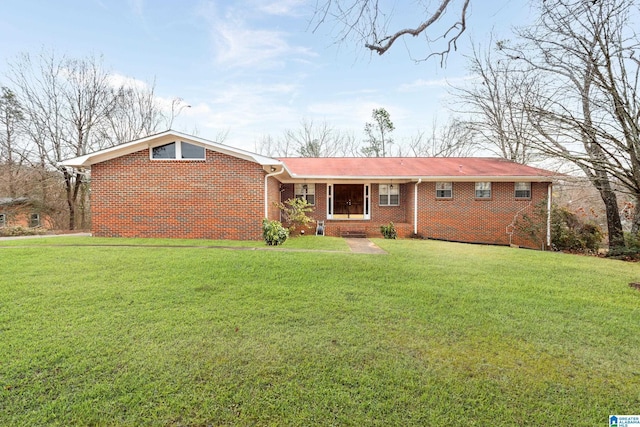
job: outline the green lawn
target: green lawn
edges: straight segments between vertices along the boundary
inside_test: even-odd
[[[285,246],[296,251],[209,249],[204,246],[233,246],[239,243],[223,242],[64,237],[0,242],[0,425],[233,425],[564,426],[606,425],[609,414],[640,414],[640,292],[627,284],[640,281],[640,265],[620,261],[517,249],[413,240],[375,240],[389,255],[351,254],[342,239],[310,236],[288,240]],[[245,247],[264,247],[261,242],[242,242]]]

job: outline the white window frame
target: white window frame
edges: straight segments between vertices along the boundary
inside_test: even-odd
[[[362,220],[371,220],[371,185],[372,184],[368,183],[363,184],[364,195],[364,214]],[[335,183],[330,182],[327,185],[327,193],[326,197],[327,207],[327,219],[329,220],[333,219],[334,205],[333,207],[334,196],[333,192],[334,192],[333,184]],[[349,221],[348,219],[340,219],[342,220]]]
[[[149,155],[151,160],[158,161],[206,161],[206,148],[199,145],[188,142],[180,141],[172,141],[167,143],[154,146],[149,148]],[[175,157],[171,158],[155,158],[153,155],[153,150],[156,148],[168,145],[175,144]],[[203,157],[191,158],[182,158],[182,144],[186,144],[202,148],[203,152]]]
[[[435,184],[436,194],[436,198],[439,199],[449,199],[453,198],[453,182],[447,182],[441,181],[443,182],[436,182]],[[444,195],[446,194],[443,192],[447,192],[448,190],[448,195]],[[442,195],[439,193],[443,191]]]
[[[295,183],[294,186],[294,197],[302,199],[307,201],[310,205],[315,206],[315,183]],[[311,197],[311,202],[310,199],[310,195]]]
[[[491,199],[492,197],[492,193],[491,182],[475,182],[475,198],[478,199]],[[484,195],[483,196],[484,192],[488,192],[488,195]]]
[[[514,197],[517,199],[531,199],[531,182],[515,182],[514,185]],[[519,192],[526,192],[526,195],[518,195]],[[519,186],[525,188],[518,188]]]
[[[379,201],[378,199],[379,206],[400,206],[400,189],[398,184],[379,184]],[[397,196],[395,204],[392,201],[392,196]]]

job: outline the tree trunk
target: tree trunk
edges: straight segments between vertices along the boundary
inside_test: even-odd
[[[597,179],[594,183],[599,192],[604,203],[607,220],[609,250],[614,252],[625,247],[624,237],[621,219],[617,201],[617,197],[615,193],[611,188],[608,179]]]
[[[636,198],[635,205],[632,222],[631,233],[635,235],[639,235],[640,231],[640,195],[637,195]]]
[[[68,171],[65,170],[63,173],[64,177],[67,203],[69,214],[69,223],[68,230],[75,230],[75,207],[73,191],[74,186],[72,181],[71,176]]]

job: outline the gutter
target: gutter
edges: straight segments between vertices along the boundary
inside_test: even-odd
[[[264,186],[264,205],[265,213],[264,217],[268,220],[268,178],[271,177],[282,174],[285,170],[284,165],[281,170],[267,174],[265,177]]]
[[[418,185],[422,183],[422,178],[421,178],[416,182],[414,192],[414,235],[417,235],[418,226],[417,221],[418,223]]]

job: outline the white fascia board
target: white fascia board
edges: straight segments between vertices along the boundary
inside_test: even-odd
[[[428,176],[424,177],[408,176],[327,176],[301,175],[291,174],[291,179],[287,180],[289,183],[313,180],[316,182],[324,181],[328,182],[345,181],[358,181],[367,182],[386,181],[393,180],[402,183],[401,181],[408,182],[416,182],[421,179],[424,182],[448,181],[455,182],[477,182],[481,181],[502,182],[550,182],[558,178],[551,176],[452,176]]]
[[[174,139],[192,143],[202,146],[207,149],[257,163],[263,166],[268,165],[282,165],[281,161],[254,153],[186,134],[180,132],[169,130],[126,143],[88,154],[60,162],[60,165],[72,167],[88,167],[93,164],[119,157],[139,151],[143,149],[170,142]]]

